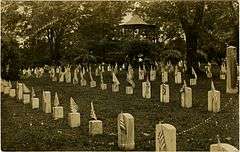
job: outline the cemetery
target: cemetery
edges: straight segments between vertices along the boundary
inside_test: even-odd
[[[112,2],[99,1],[91,2],[80,1],[72,2],[10,2],[4,1],[1,13],[2,17],[1,74],[1,150],[6,151],[172,151],[206,151],[215,152],[219,151],[230,152],[239,151],[239,90],[238,35],[236,38],[235,23],[238,27],[238,2],[234,1],[224,2],[187,2],[136,2],[132,1]],[[233,22],[234,12],[237,17],[237,22],[230,25],[217,23],[221,20],[227,22]],[[205,35],[202,26],[212,31],[212,35]],[[176,22],[171,11],[177,14],[180,21]],[[216,22],[216,27],[210,27],[211,23]],[[190,21],[186,21],[184,15],[188,15]],[[165,17],[170,13],[171,17]]]

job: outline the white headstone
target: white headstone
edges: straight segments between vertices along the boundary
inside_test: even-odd
[[[160,87],[160,102],[169,103],[169,85],[165,84],[161,84]]]
[[[68,122],[69,126],[73,128],[74,127],[79,127],[80,125],[80,113],[76,112],[78,111],[78,106],[75,102],[71,96],[70,101],[70,105],[71,113],[68,113]]]
[[[167,124],[162,124],[160,123],[156,125],[156,141],[155,148],[156,146],[156,151],[160,152],[161,151],[167,151],[176,152],[176,129],[173,125]]]
[[[23,96],[23,84],[22,83],[18,83],[18,90],[17,97],[18,95],[18,100],[22,100]]]
[[[133,94],[133,87],[131,86],[127,86],[126,89],[126,94]]]
[[[216,144],[211,144],[210,147],[210,152],[239,152],[239,150],[233,146],[229,144],[225,143],[218,143]]]
[[[212,80],[211,85],[211,89],[212,90],[208,91],[208,111],[219,112],[220,110],[220,91],[215,90],[215,88]]]
[[[15,97],[16,95],[16,90],[14,89],[10,89],[9,96],[11,97]]]
[[[181,90],[180,93],[181,91],[181,106],[184,107],[188,108],[192,107],[192,90],[191,88],[186,86],[186,82],[184,80],[184,85]]]
[[[31,101],[32,109],[38,109],[39,107],[39,98],[32,98],[32,103]]]
[[[103,134],[102,121],[100,120],[90,120],[89,123],[89,133],[90,135]]]
[[[181,73],[182,72],[179,71],[175,72],[175,83],[177,84],[181,84],[182,82]]]
[[[163,71],[162,74],[162,82],[164,83],[168,82],[168,72],[167,71]]]
[[[155,81],[156,79],[156,70],[153,70],[151,67],[150,74],[150,81]]]
[[[53,107],[53,116],[54,120],[56,120],[64,117],[63,111],[63,107],[61,106],[55,106],[57,107]]]
[[[147,80],[146,82],[142,82],[142,94],[143,98],[145,98],[150,99],[151,97],[151,83]]]
[[[30,94],[28,93],[24,93],[23,96],[23,103],[26,104],[30,103]]]
[[[122,150],[133,150],[135,148],[134,135],[134,118],[131,114],[127,113],[120,113],[118,116],[118,147]]]
[[[46,113],[51,113],[52,112],[51,109],[51,92],[49,91],[44,91],[43,94],[44,94],[43,101],[43,111]]]

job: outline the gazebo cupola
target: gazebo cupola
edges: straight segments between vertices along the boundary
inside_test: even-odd
[[[149,24],[144,21],[137,15],[133,15],[128,21],[121,24],[119,24],[120,34],[121,32],[121,37],[128,39],[134,39],[145,40],[149,40],[155,43],[157,42],[156,30],[156,26],[151,24]]]

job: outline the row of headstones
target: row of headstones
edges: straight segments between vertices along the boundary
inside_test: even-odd
[[[132,150],[135,148],[134,135],[134,118],[131,114],[127,113],[120,113],[117,118],[118,122],[118,147],[123,150]],[[156,141],[155,145],[156,147],[156,151],[176,151],[176,129],[173,125],[167,124],[162,124],[160,123],[156,125]],[[31,93],[24,83],[17,83],[17,94],[15,93],[15,89],[13,89],[11,83],[3,80],[1,84],[1,90],[3,90],[3,93],[7,95],[8,93],[11,97],[15,97],[17,95],[17,100],[23,100],[23,103],[26,104],[31,103],[33,109],[39,108],[39,98],[36,98],[33,88]],[[57,94],[55,93],[54,103],[54,107],[51,109],[51,91],[43,91],[43,101],[42,108],[45,113],[49,113],[53,112],[53,116],[55,120],[58,119],[63,118],[63,107],[59,106],[59,102]],[[90,115],[93,120],[89,120],[89,135],[103,134],[102,121],[97,119],[92,102],[91,105],[91,113]],[[71,97],[70,102],[71,113],[68,114],[68,123],[70,127],[80,127],[80,114],[81,113],[77,112],[78,107]],[[227,151],[232,150],[238,150],[231,145],[222,143],[217,143],[219,144],[214,144],[210,146],[210,151],[220,150]]]
[[[17,83],[16,85],[16,89],[12,88],[11,82],[8,82],[2,79],[1,84],[1,92],[6,95],[8,95],[13,98],[16,97],[18,101],[22,101],[24,105],[25,104],[31,104],[32,109],[39,109],[40,107],[39,98],[36,97],[33,87],[31,92],[24,83]],[[49,91],[43,91],[42,102],[42,108],[43,112],[48,113],[53,113],[53,116],[54,120],[61,119],[59,118],[64,118],[63,107],[64,106],[59,106],[59,102],[57,93],[55,93],[54,103],[54,107],[51,106],[51,92]],[[76,103],[74,102],[73,98],[70,98],[70,105],[71,111],[68,115],[68,123],[70,127],[76,127],[80,126],[80,113],[77,112],[78,107]],[[91,119],[95,119],[89,121],[89,134],[92,135],[98,134],[102,134],[102,121],[98,120],[97,120],[93,106],[92,102],[91,105]]]
[[[219,112],[220,110],[220,91],[215,90],[215,88],[212,81],[212,88],[208,93],[208,111]],[[184,80],[184,84],[181,90],[181,105],[182,107],[191,108],[192,106],[192,90],[191,88],[186,86],[186,82]],[[169,103],[169,85],[164,83],[160,85],[160,102],[167,103]],[[150,99],[151,97],[151,84],[148,78],[146,82],[142,82],[142,97],[145,98]],[[112,84],[112,91],[115,92],[119,92],[119,84],[118,80],[114,80],[117,82]],[[133,94],[133,86],[126,86],[126,94]],[[163,77],[164,82],[168,82],[168,77],[167,72],[163,72]],[[107,89],[107,84],[101,83],[101,87],[102,91]],[[181,84],[181,73],[177,75],[177,82]],[[190,84],[195,85],[196,85],[196,78],[192,79],[190,79]],[[96,87],[96,81],[91,81],[90,83],[90,87]],[[81,81],[81,86],[86,86],[87,83],[85,79],[83,80],[85,81]],[[144,80],[144,71],[142,74],[140,71],[140,80]],[[117,79],[114,73],[113,74],[113,80]],[[156,76],[156,71],[154,71],[154,79]],[[151,78],[151,73],[150,76]]]

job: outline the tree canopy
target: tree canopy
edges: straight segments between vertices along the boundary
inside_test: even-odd
[[[120,36],[119,32],[116,28],[127,14],[137,14],[146,22],[157,26],[157,31],[155,31],[158,37],[158,41],[150,52],[150,57],[156,60],[161,58],[161,52],[167,52],[164,50],[176,50],[180,52],[182,57],[188,61],[188,67],[197,64],[199,51],[209,55],[207,60],[212,60],[220,63],[225,54],[225,50],[228,45],[238,46],[238,33],[239,29],[238,10],[238,1],[175,1],[160,1],[146,2],[142,1],[138,2],[126,1],[78,1],[74,2],[60,1],[2,1],[1,13],[2,19],[1,33],[4,46],[8,45],[10,41],[16,43],[11,43],[21,59],[25,58],[32,61],[32,63],[23,61],[24,64],[40,64],[44,62],[52,64],[60,64],[64,62],[71,62],[75,58],[81,58],[90,55],[90,51],[99,56],[108,53],[104,50],[111,51],[117,50],[123,52],[130,49],[130,55],[133,49],[138,47],[133,44],[144,46],[146,42],[132,40],[118,41],[127,44],[116,45],[107,45],[114,44],[115,38]]]

